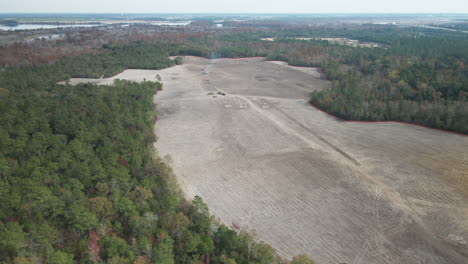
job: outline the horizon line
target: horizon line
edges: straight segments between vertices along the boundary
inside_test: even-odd
[[[357,15],[364,14],[403,14],[426,15],[468,15],[468,13],[459,12],[403,12],[339,12],[330,12],[310,13],[288,12],[284,13],[276,12],[206,12],[208,13],[200,12],[149,12],[150,13],[144,12],[61,12],[26,12],[9,11],[5,12],[0,12],[0,14],[119,14],[141,14],[147,15],[166,14],[203,15],[230,15],[234,14],[239,15],[249,14],[258,15],[309,15],[332,14],[340,15],[343,14],[353,14]]]

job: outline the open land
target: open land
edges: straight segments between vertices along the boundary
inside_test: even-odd
[[[311,256],[319,263],[468,263],[468,137],[405,124],[393,123],[353,123],[340,121],[308,105],[308,92],[325,89],[331,84],[320,77],[318,69],[293,67],[277,62],[268,62],[261,58],[237,59],[206,59],[186,56],[184,64],[159,71],[143,70],[128,70],[110,79],[71,79],[71,84],[86,81],[107,84],[116,78],[134,80],[154,80],[159,73],[165,88],[154,97],[159,109],[155,132],[158,137],[157,149],[161,156],[170,156],[171,164],[187,197],[202,196],[212,213],[228,224],[256,230],[257,237],[273,246],[282,256],[289,257],[303,252]]]
[[[358,40],[351,39],[345,38],[326,38],[304,37],[287,37],[287,39],[302,40],[308,41],[311,40],[319,40],[326,41],[337,44],[350,46],[353,47],[365,47],[369,48],[380,47],[386,46],[380,43],[370,42],[362,42]],[[271,37],[269,38],[260,38],[260,40],[267,41],[275,41],[278,39],[275,37]]]

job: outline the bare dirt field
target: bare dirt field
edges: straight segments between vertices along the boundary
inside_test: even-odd
[[[468,137],[405,124],[389,123],[354,123],[342,122],[315,109],[307,103],[309,91],[328,88],[329,82],[320,78],[317,69],[296,68],[280,63],[267,62],[260,58],[210,60],[186,56],[184,65],[158,71],[129,70],[115,77],[134,80],[153,79],[159,73],[164,83],[164,89],[155,97],[159,113],[155,131],[158,136],[157,148],[161,156],[170,155],[172,166],[187,197],[199,195],[207,202],[212,213],[228,224],[235,223],[246,229],[255,229],[258,239],[271,244],[285,258],[302,253],[310,255],[319,263],[468,263],[468,195],[465,188],[468,181]],[[110,83],[108,79],[100,79],[93,82]]]
[[[380,47],[384,47],[386,46],[380,43],[370,42],[364,42],[357,40],[345,38],[330,38],[308,37],[288,37],[288,39],[303,40],[322,40],[327,41],[333,43],[350,46],[355,47],[366,47],[371,48]],[[276,41],[277,37],[272,37],[268,38],[260,38],[260,40],[267,41]]]

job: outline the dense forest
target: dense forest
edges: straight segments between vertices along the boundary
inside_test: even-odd
[[[56,264],[79,263],[259,263],[284,263],[269,245],[256,242],[250,233],[225,226],[213,217],[200,197],[196,197],[190,202],[185,200],[180,192],[171,169],[158,157],[154,147],[155,138],[153,127],[157,118],[152,96],[163,87],[161,83],[147,81],[139,83],[118,80],[108,86],[85,84],[74,86],[56,84],[70,77],[92,77],[111,76],[126,68],[160,69],[177,63],[168,59],[169,53],[179,52],[171,45],[134,43],[130,45],[107,45],[97,54],[65,58],[54,63],[9,67],[0,73],[0,187],[0,263],[47,263]],[[306,257],[300,254],[289,263],[314,263]]]
[[[331,113],[346,119],[378,121],[387,120],[408,122],[461,133],[468,134],[468,66],[468,35],[459,33],[437,34],[430,32],[394,32],[370,34],[363,36],[356,34],[349,35],[363,41],[374,41],[386,44],[388,48],[352,48],[335,56],[336,61],[323,63],[321,65],[328,78],[334,82],[331,90],[316,92],[311,95],[311,103]]]

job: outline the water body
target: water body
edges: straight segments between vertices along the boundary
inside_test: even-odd
[[[20,24],[16,26],[10,26],[0,25],[0,31],[7,31],[24,30],[47,29],[61,28],[74,27],[95,27],[99,26],[112,25],[112,23],[104,23],[100,24],[63,24],[59,25],[45,24]],[[167,26],[185,26],[189,25],[192,21],[179,21],[175,22],[169,21],[161,21],[159,22],[153,22],[145,23],[150,25]],[[124,27],[131,24],[125,24]]]
[[[169,22],[163,21],[161,22],[152,22],[148,24],[152,25],[167,26],[185,26],[189,25],[192,21],[183,21],[173,22],[167,21]]]
[[[17,26],[12,27],[10,26],[0,25],[0,31],[7,31],[24,30],[45,29],[61,28],[72,27],[90,27],[101,26],[105,24],[63,24],[59,25],[43,24],[20,24]]]

